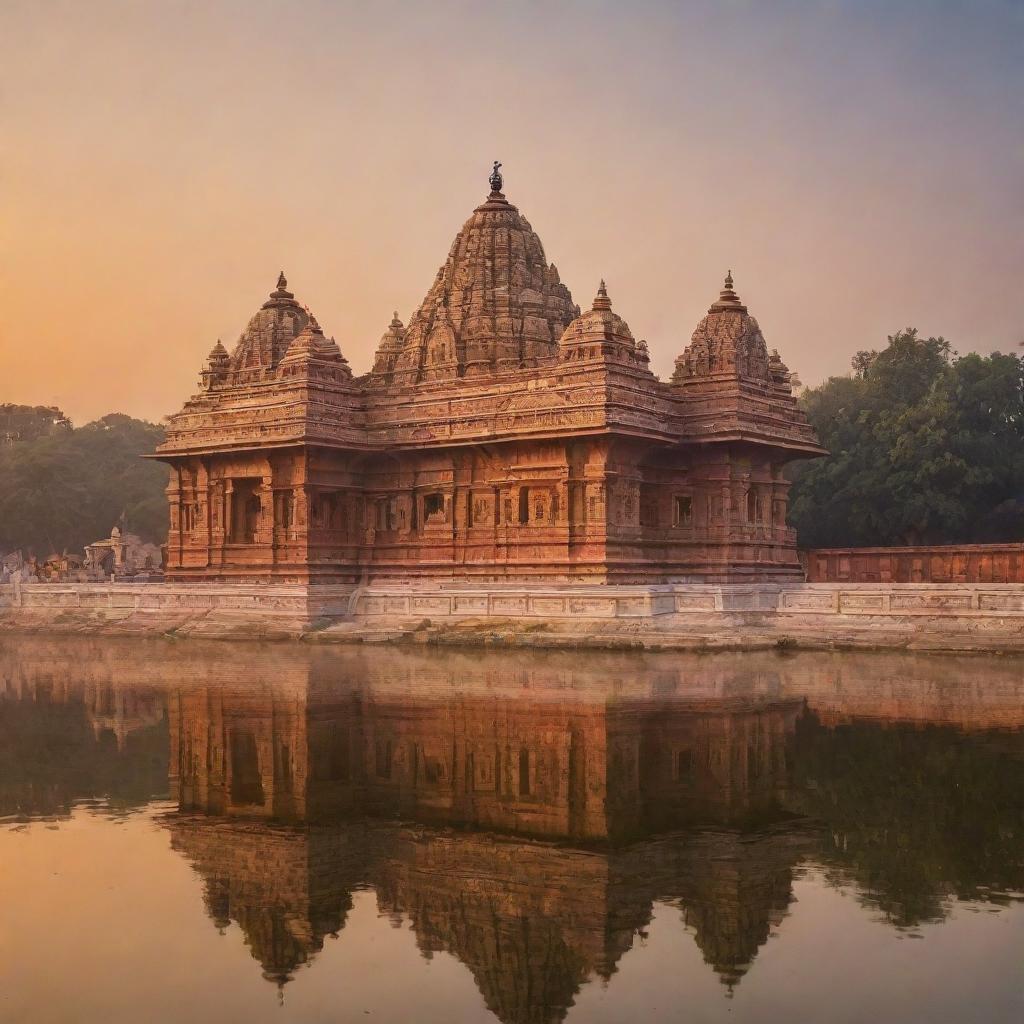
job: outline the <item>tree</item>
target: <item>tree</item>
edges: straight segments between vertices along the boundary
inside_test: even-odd
[[[858,353],[853,362],[854,376],[833,378],[802,396],[802,405],[831,456],[796,468],[791,512],[802,544],[809,547],[1024,540],[1024,361],[1017,354],[957,357],[943,337],[921,339],[913,328],[889,337],[886,350]]]
[[[70,431],[73,427],[70,421],[60,409],[53,407],[0,404],[0,447],[10,446],[21,442],[34,440],[39,437]]]
[[[64,550],[81,551],[86,544],[107,536],[123,514],[127,528],[146,540],[159,543],[166,539],[167,515],[165,495],[166,469],[139,456],[152,451],[165,435],[162,427],[115,413],[75,430],[72,424],[0,447],[0,553],[20,548],[41,557]]]

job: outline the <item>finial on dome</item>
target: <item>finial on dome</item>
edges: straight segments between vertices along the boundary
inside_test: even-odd
[[[502,164],[496,160],[493,163],[493,168],[489,178],[489,182],[492,193],[500,193],[503,187],[503,177],[500,171]]]
[[[746,308],[739,299],[734,289],[734,283],[732,274],[730,268],[724,280],[724,285],[720,293],[719,299],[710,307],[711,311],[717,311],[730,309],[742,311],[746,311]]]
[[[294,298],[294,294],[287,289],[287,280],[283,271],[281,271],[277,280],[277,284],[275,290],[271,292],[268,302],[264,304],[264,308],[271,307],[277,305],[288,305]]]
[[[611,310],[611,303],[607,291],[605,282],[602,278],[599,285],[598,291],[592,306],[593,310]]]

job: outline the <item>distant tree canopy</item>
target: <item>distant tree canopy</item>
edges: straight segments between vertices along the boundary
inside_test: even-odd
[[[922,339],[913,328],[889,337],[885,350],[859,352],[852,361],[853,375],[833,378],[803,394],[800,402],[831,456],[795,466],[790,518],[804,547],[895,545],[930,543],[1024,541],[1024,361],[1016,355],[957,356],[943,337]]]
[[[0,448],[24,441],[30,441],[42,436],[48,436],[72,430],[72,424],[60,409],[54,407],[0,404]]]
[[[164,440],[163,427],[115,413],[76,429],[59,410],[6,405],[0,407],[0,424],[21,423],[22,437],[0,444],[0,553],[21,549],[43,559],[53,552],[81,551],[85,545],[108,536],[123,514],[127,529],[148,541],[163,543],[167,531],[166,470],[163,465],[139,458]],[[53,429],[41,429],[48,417]]]

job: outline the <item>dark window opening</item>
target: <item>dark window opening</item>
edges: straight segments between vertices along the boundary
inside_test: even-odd
[[[377,740],[375,747],[375,770],[378,778],[383,778],[390,779],[392,771],[392,745],[390,740]]]
[[[682,781],[686,780],[692,775],[694,766],[694,759],[692,749],[683,749],[676,752],[675,765],[675,776],[677,780]]]
[[[230,758],[231,776],[230,793],[232,803],[236,805],[262,805],[265,800],[259,766],[258,750],[255,736],[249,731],[233,731],[230,735]]]
[[[530,762],[529,752],[527,748],[522,748],[519,753],[519,796],[531,796]]]
[[[677,527],[688,527],[692,525],[693,517],[693,502],[691,496],[676,496],[674,500],[674,508],[673,525]]]
[[[445,504],[444,495],[440,493],[426,494],[423,501],[425,523],[429,524],[432,522],[444,522],[444,508]]]
[[[520,524],[527,524],[529,520],[529,488],[521,488],[519,494],[519,520]]]
[[[278,499],[278,523],[280,527],[286,530],[291,529],[294,524],[295,499],[294,492],[290,490],[279,492]]]

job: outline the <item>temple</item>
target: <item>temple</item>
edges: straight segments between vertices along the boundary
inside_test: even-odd
[[[589,309],[580,311],[528,221],[506,198],[496,163],[489,193],[459,231],[423,302],[405,326],[396,313],[380,341],[370,373],[355,378],[339,346],[289,289],[284,274],[229,353],[218,340],[201,374],[201,389],[169,423],[168,436],[155,455],[171,465],[166,573],[170,580],[260,581],[346,583],[409,578],[630,583],[689,583],[802,578],[794,531],[787,527],[787,461],[824,454],[793,395],[790,374],[735,291],[731,274],[679,356],[670,382],[653,376],[645,341],[637,341],[601,283]]]

